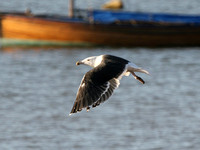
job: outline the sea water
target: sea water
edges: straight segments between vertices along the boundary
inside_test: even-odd
[[[129,150],[198,150],[200,146],[200,91],[199,93],[200,85],[200,53],[199,48],[164,48],[158,49],[136,48],[121,48],[117,49],[105,48],[75,49],[51,49],[47,50],[39,49],[30,49],[9,51],[5,50],[0,51],[0,125],[0,149],[5,150],[32,150],[36,149],[47,150],[53,150],[57,149],[64,150],[94,150],[92,149],[120,150],[124,149]],[[125,58],[135,63],[139,66],[149,71],[152,75],[137,73],[137,75],[143,78],[147,83],[143,85],[131,76],[122,78],[120,86],[106,102],[88,112],[85,110],[79,113],[68,116],[75,100],[77,90],[83,75],[91,68],[87,66],[76,66],[75,62],[89,56],[101,55],[99,54],[111,54]]]

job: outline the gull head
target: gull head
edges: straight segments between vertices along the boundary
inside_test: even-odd
[[[102,59],[102,56],[92,56],[87,58],[86,58],[80,61],[78,61],[77,60],[76,65],[81,65],[82,64],[87,65],[92,67],[96,67],[97,66],[101,63]]]

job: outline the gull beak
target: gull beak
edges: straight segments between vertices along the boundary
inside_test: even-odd
[[[84,64],[80,61],[78,61],[77,60],[76,65]]]

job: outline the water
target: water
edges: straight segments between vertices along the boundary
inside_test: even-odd
[[[200,59],[200,55],[199,48],[192,48],[148,49],[144,48],[126,49],[106,49],[101,50],[97,48],[88,50],[84,49],[36,50],[32,49],[9,51],[0,50],[0,97],[0,149],[7,150],[33,150],[37,149],[44,150],[53,150],[57,149],[62,150],[70,149],[77,150],[84,149],[91,150],[95,149],[99,150],[103,149],[108,150],[182,150],[198,150],[200,146],[200,95],[199,91],[200,87]],[[151,72],[151,76],[137,73],[146,81],[146,85],[142,85],[131,76],[122,78],[120,86],[109,100],[89,112],[83,111],[69,117],[68,115],[71,110],[76,94],[80,82],[84,73],[91,68],[87,66],[76,66],[75,62],[89,56],[103,54],[111,54],[123,57],[132,61]]]
[[[136,48],[129,49],[123,48],[116,49],[104,48],[103,50],[99,48],[89,49],[50,49],[46,50],[40,49],[30,49],[0,50],[0,150],[92,150],[181,150],[198,150],[200,146],[200,91],[200,70],[200,48],[166,48],[158,49]],[[119,87],[111,98],[103,104],[88,112],[84,111],[69,117],[68,115],[73,105],[78,87],[84,73],[90,69],[88,66],[75,66],[75,62],[89,56],[104,54],[106,53],[123,57],[132,61],[150,72],[151,76],[144,75],[137,73],[146,81],[146,85],[142,85],[131,76],[123,78]],[[200,4],[198,0],[192,0],[188,1],[184,0],[153,0],[149,1],[143,0],[125,0],[125,10],[196,14],[200,14]],[[27,8],[31,8],[34,13],[45,13],[66,14],[67,10],[67,0],[61,0],[56,1],[50,0],[37,1],[33,0],[25,1],[11,0],[8,1],[0,0],[0,11],[9,11],[14,10],[23,11]],[[95,2],[79,0],[76,4],[79,8],[93,7],[97,8],[106,1],[104,0]]]
[[[123,0],[125,10],[143,12],[157,12],[174,13],[195,14],[200,14],[200,4],[199,0]],[[68,0],[43,0],[39,1],[35,0],[27,0],[23,1],[15,0],[0,0],[0,11],[24,11],[28,8],[32,10],[32,12],[36,14],[41,13],[61,14],[65,15],[67,14]],[[103,4],[109,0],[100,0],[102,1],[96,0],[75,0],[75,4],[76,8],[93,8],[100,9],[102,4]]]

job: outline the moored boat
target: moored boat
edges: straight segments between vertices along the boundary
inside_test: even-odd
[[[22,46],[24,42],[36,41],[34,43],[46,43],[46,45],[50,44],[50,46],[74,46],[78,44],[78,46],[85,45],[90,46],[88,45],[125,46],[143,46],[147,47],[170,46],[200,46],[200,16],[165,14],[143,13],[103,10],[82,10],[82,11],[73,11],[73,17],[49,15],[29,15],[21,13],[4,13],[1,17],[1,38],[5,40],[21,40]]]

